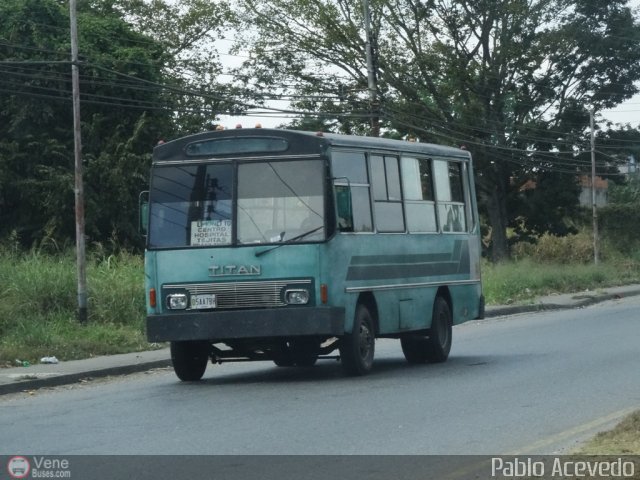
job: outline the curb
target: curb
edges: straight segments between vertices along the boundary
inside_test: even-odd
[[[143,362],[135,364],[112,367],[82,372],[56,375],[33,379],[17,380],[13,383],[0,384],[0,395],[15,393],[47,387],[52,387],[66,385],[78,382],[85,379],[93,379],[110,376],[123,375],[146,371],[157,368],[164,368],[172,365],[171,359]]]
[[[537,303],[537,304],[492,307],[487,307],[485,314],[485,318],[489,318],[503,316],[525,313],[533,313],[542,311],[557,310],[564,310],[582,308],[606,301],[618,299],[640,295],[640,289],[628,291],[623,293],[619,293],[591,295],[575,295],[573,303],[569,304]]]

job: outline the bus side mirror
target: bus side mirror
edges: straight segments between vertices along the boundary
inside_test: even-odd
[[[139,221],[138,227],[139,231],[143,236],[147,236],[148,232],[149,212],[149,191],[142,191],[139,196]]]
[[[338,227],[338,231],[349,232],[354,232],[353,223],[353,214],[351,190],[350,185],[334,185],[335,192]]]

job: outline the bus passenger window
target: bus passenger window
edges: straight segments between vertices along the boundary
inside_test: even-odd
[[[354,186],[350,187],[346,185],[335,185],[335,193],[336,199],[338,230],[345,232],[372,232],[373,230],[371,211],[369,200],[369,188],[362,186]]]
[[[370,163],[372,182],[373,197],[375,201],[384,201],[388,200],[386,180],[385,172],[384,159],[382,156],[370,156]]]
[[[353,231],[353,213],[351,196],[351,192],[349,186],[335,185],[336,208],[337,210],[338,228],[340,231],[351,232]]]
[[[337,151],[332,153],[332,176],[335,178],[348,179],[350,184],[364,184],[368,185],[369,182],[367,173],[364,153],[360,152],[343,152]]]
[[[462,163],[452,161],[436,160],[434,163],[434,171],[436,182],[436,191],[437,197],[439,222],[443,232],[467,232],[467,227],[466,210],[463,183],[463,170]]]
[[[370,158],[370,163],[374,198],[376,229],[381,232],[403,232],[405,229],[403,211],[401,200],[400,177],[397,157],[372,155]]]
[[[451,200],[454,202],[464,203],[463,183],[462,170],[462,164],[457,162],[449,162],[449,175],[451,191]]]
[[[466,227],[464,205],[448,204],[440,205],[440,216],[443,227],[443,232],[462,232],[466,231]]]
[[[388,201],[400,201],[401,197],[400,178],[398,160],[396,157],[391,157],[385,156],[385,170],[387,181]]]
[[[346,232],[373,232],[373,226],[371,208],[369,196],[370,187],[364,152],[351,152],[333,151],[332,156],[332,175],[334,179],[336,201],[338,220],[338,230]]]
[[[352,203],[354,220],[353,220],[355,232],[373,232],[373,227],[369,194],[369,187],[352,187],[351,191],[352,195]]]
[[[417,233],[426,232],[437,232],[437,227],[432,167],[430,159],[420,159],[409,157],[403,157],[401,161],[402,173],[402,180],[405,202],[405,208],[407,220],[407,227],[409,232]]]

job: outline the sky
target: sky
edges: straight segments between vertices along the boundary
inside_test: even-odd
[[[636,95],[629,100],[621,104],[613,110],[607,110],[602,112],[602,117],[607,120],[617,123],[625,124],[628,123],[632,125],[632,127],[637,127],[640,122],[640,95]]]

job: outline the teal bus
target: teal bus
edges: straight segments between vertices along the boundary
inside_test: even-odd
[[[200,380],[209,362],[268,360],[281,367],[313,366],[318,358],[339,358],[346,373],[360,376],[372,370],[376,338],[398,338],[406,360],[411,363],[444,362],[451,349],[452,325],[483,317],[484,309],[480,273],[481,244],[471,156],[467,150],[410,141],[286,130],[253,128],[206,132],[170,141],[154,148],[148,199],[144,201],[146,244],[145,265],[148,341],[169,343],[175,374],[183,381]]]

